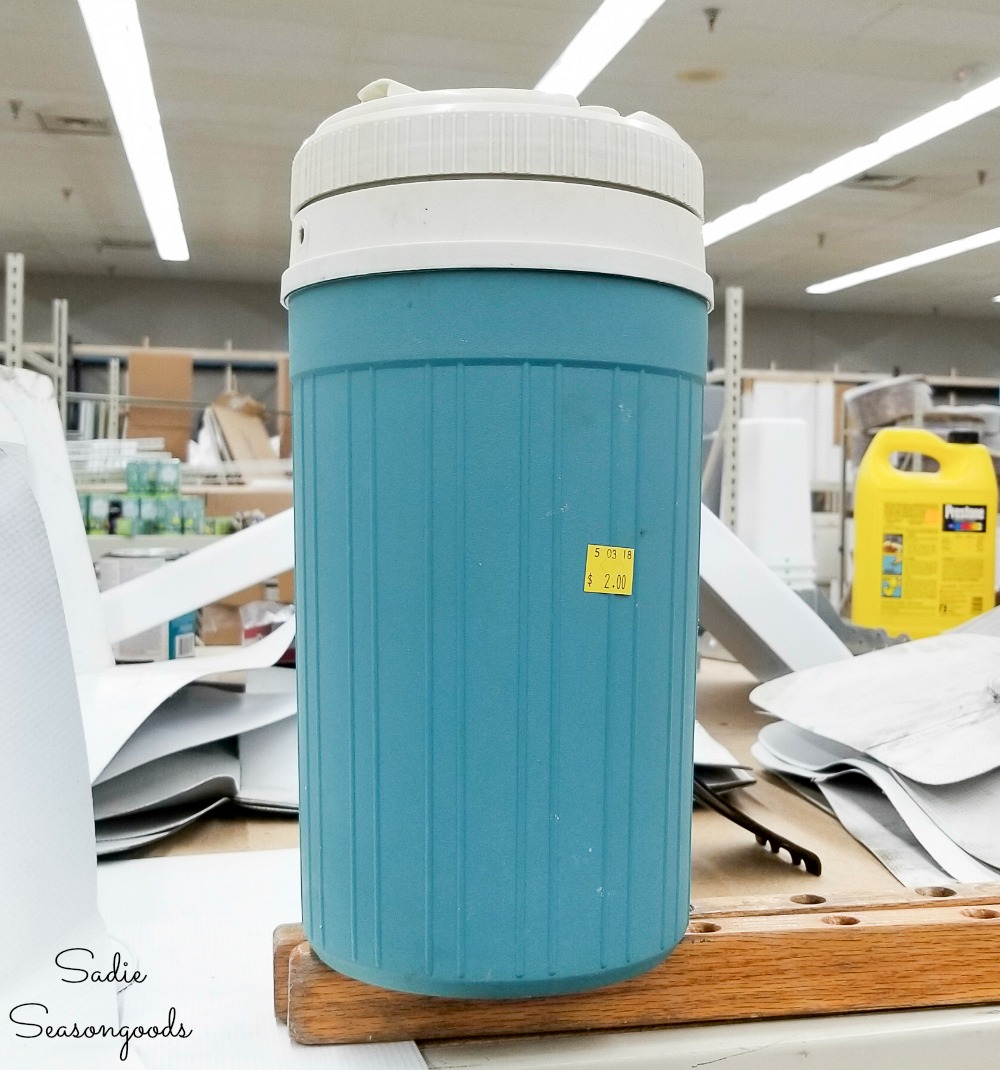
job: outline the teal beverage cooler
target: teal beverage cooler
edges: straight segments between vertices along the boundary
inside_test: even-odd
[[[571,992],[611,983],[655,966],[679,941],[688,917],[702,399],[711,283],[704,271],[700,162],[669,126],[652,116],[581,107],[572,97],[508,90],[418,91],[384,80],[362,90],[361,103],[328,119],[298,152],[293,169],[291,262],[282,282],[289,318],[293,402],[303,910],[306,934],[319,957],[337,971],[383,987],[444,996],[510,998]]]

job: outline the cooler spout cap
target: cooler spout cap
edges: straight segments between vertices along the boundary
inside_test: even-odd
[[[389,78],[380,78],[368,84],[359,91],[357,95],[358,100],[363,103],[374,100],[402,94],[411,94],[419,91],[414,88]]]

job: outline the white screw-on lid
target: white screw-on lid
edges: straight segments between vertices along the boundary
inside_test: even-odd
[[[674,201],[703,219],[703,176],[699,158],[668,123],[641,111],[625,117],[608,107],[581,107],[574,97],[526,90],[472,89],[421,92],[385,78],[365,87],[358,95],[361,103],[329,117],[302,146],[293,162],[291,206],[292,216],[307,203],[340,191],[408,179],[463,176],[491,177],[507,175],[583,182],[626,188]]]

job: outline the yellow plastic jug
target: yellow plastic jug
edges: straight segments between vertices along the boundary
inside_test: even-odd
[[[989,452],[983,445],[949,443],[926,430],[894,428],[879,431],[860,464],[855,490],[855,530],[852,620],[859,625],[884,628],[890,635],[908,634],[912,639],[933,635],[993,608],[997,482]],[[900,452],[930,457],[940,465],[937,471],[903,471],[893,466],[891,457]]]

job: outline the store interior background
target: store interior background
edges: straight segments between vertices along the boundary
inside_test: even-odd
[[[5,251],[26,254],[25,341],[48,338],[52,298],[68,298],[71,337],[80,342],[284,350],[288,339],[277,286],[288,255],[288,176],[295,149],[328,114],[351,105],[360,86],[382,75],[425,89],[489,84],[531,88],[590,14],[591,0],[474,0],[468,3],[326,2],[142,0],[144,34],[192,258],[186,264],[165,263],[156,256],[119,139],[110,134],[51,134],[38,115],[111,120],[108,103],[77,7],[57,0],[10,0],[0,13],[0,157],[5,161],[0,226]],[[735,0],[720,4],[711,30],[703,0],[669,0],[581,96],[582,103],[652,112],[673,124],[703,158],[709,219],[999,74],[1000,8],[993,0]],[[888,190],[850,181],[708,249],[719,306],[711,318],[710,363],[722,364],[722,292],[730,284],[745,288],[744,367],[982,375],[1000,375],[1000,273],[995,246],[823,298],[804,293],[813,282],[996,225],[1000,212],[1000,116],[995,111],[884,164],[878,173],[900,181]],[[270,403],[268,377],[246,372],[240,386]],[[84,371],[80,387],[99,391],[104,371],[96,365]],[[211,397],[214,372],[201,370],[199,392]]]

